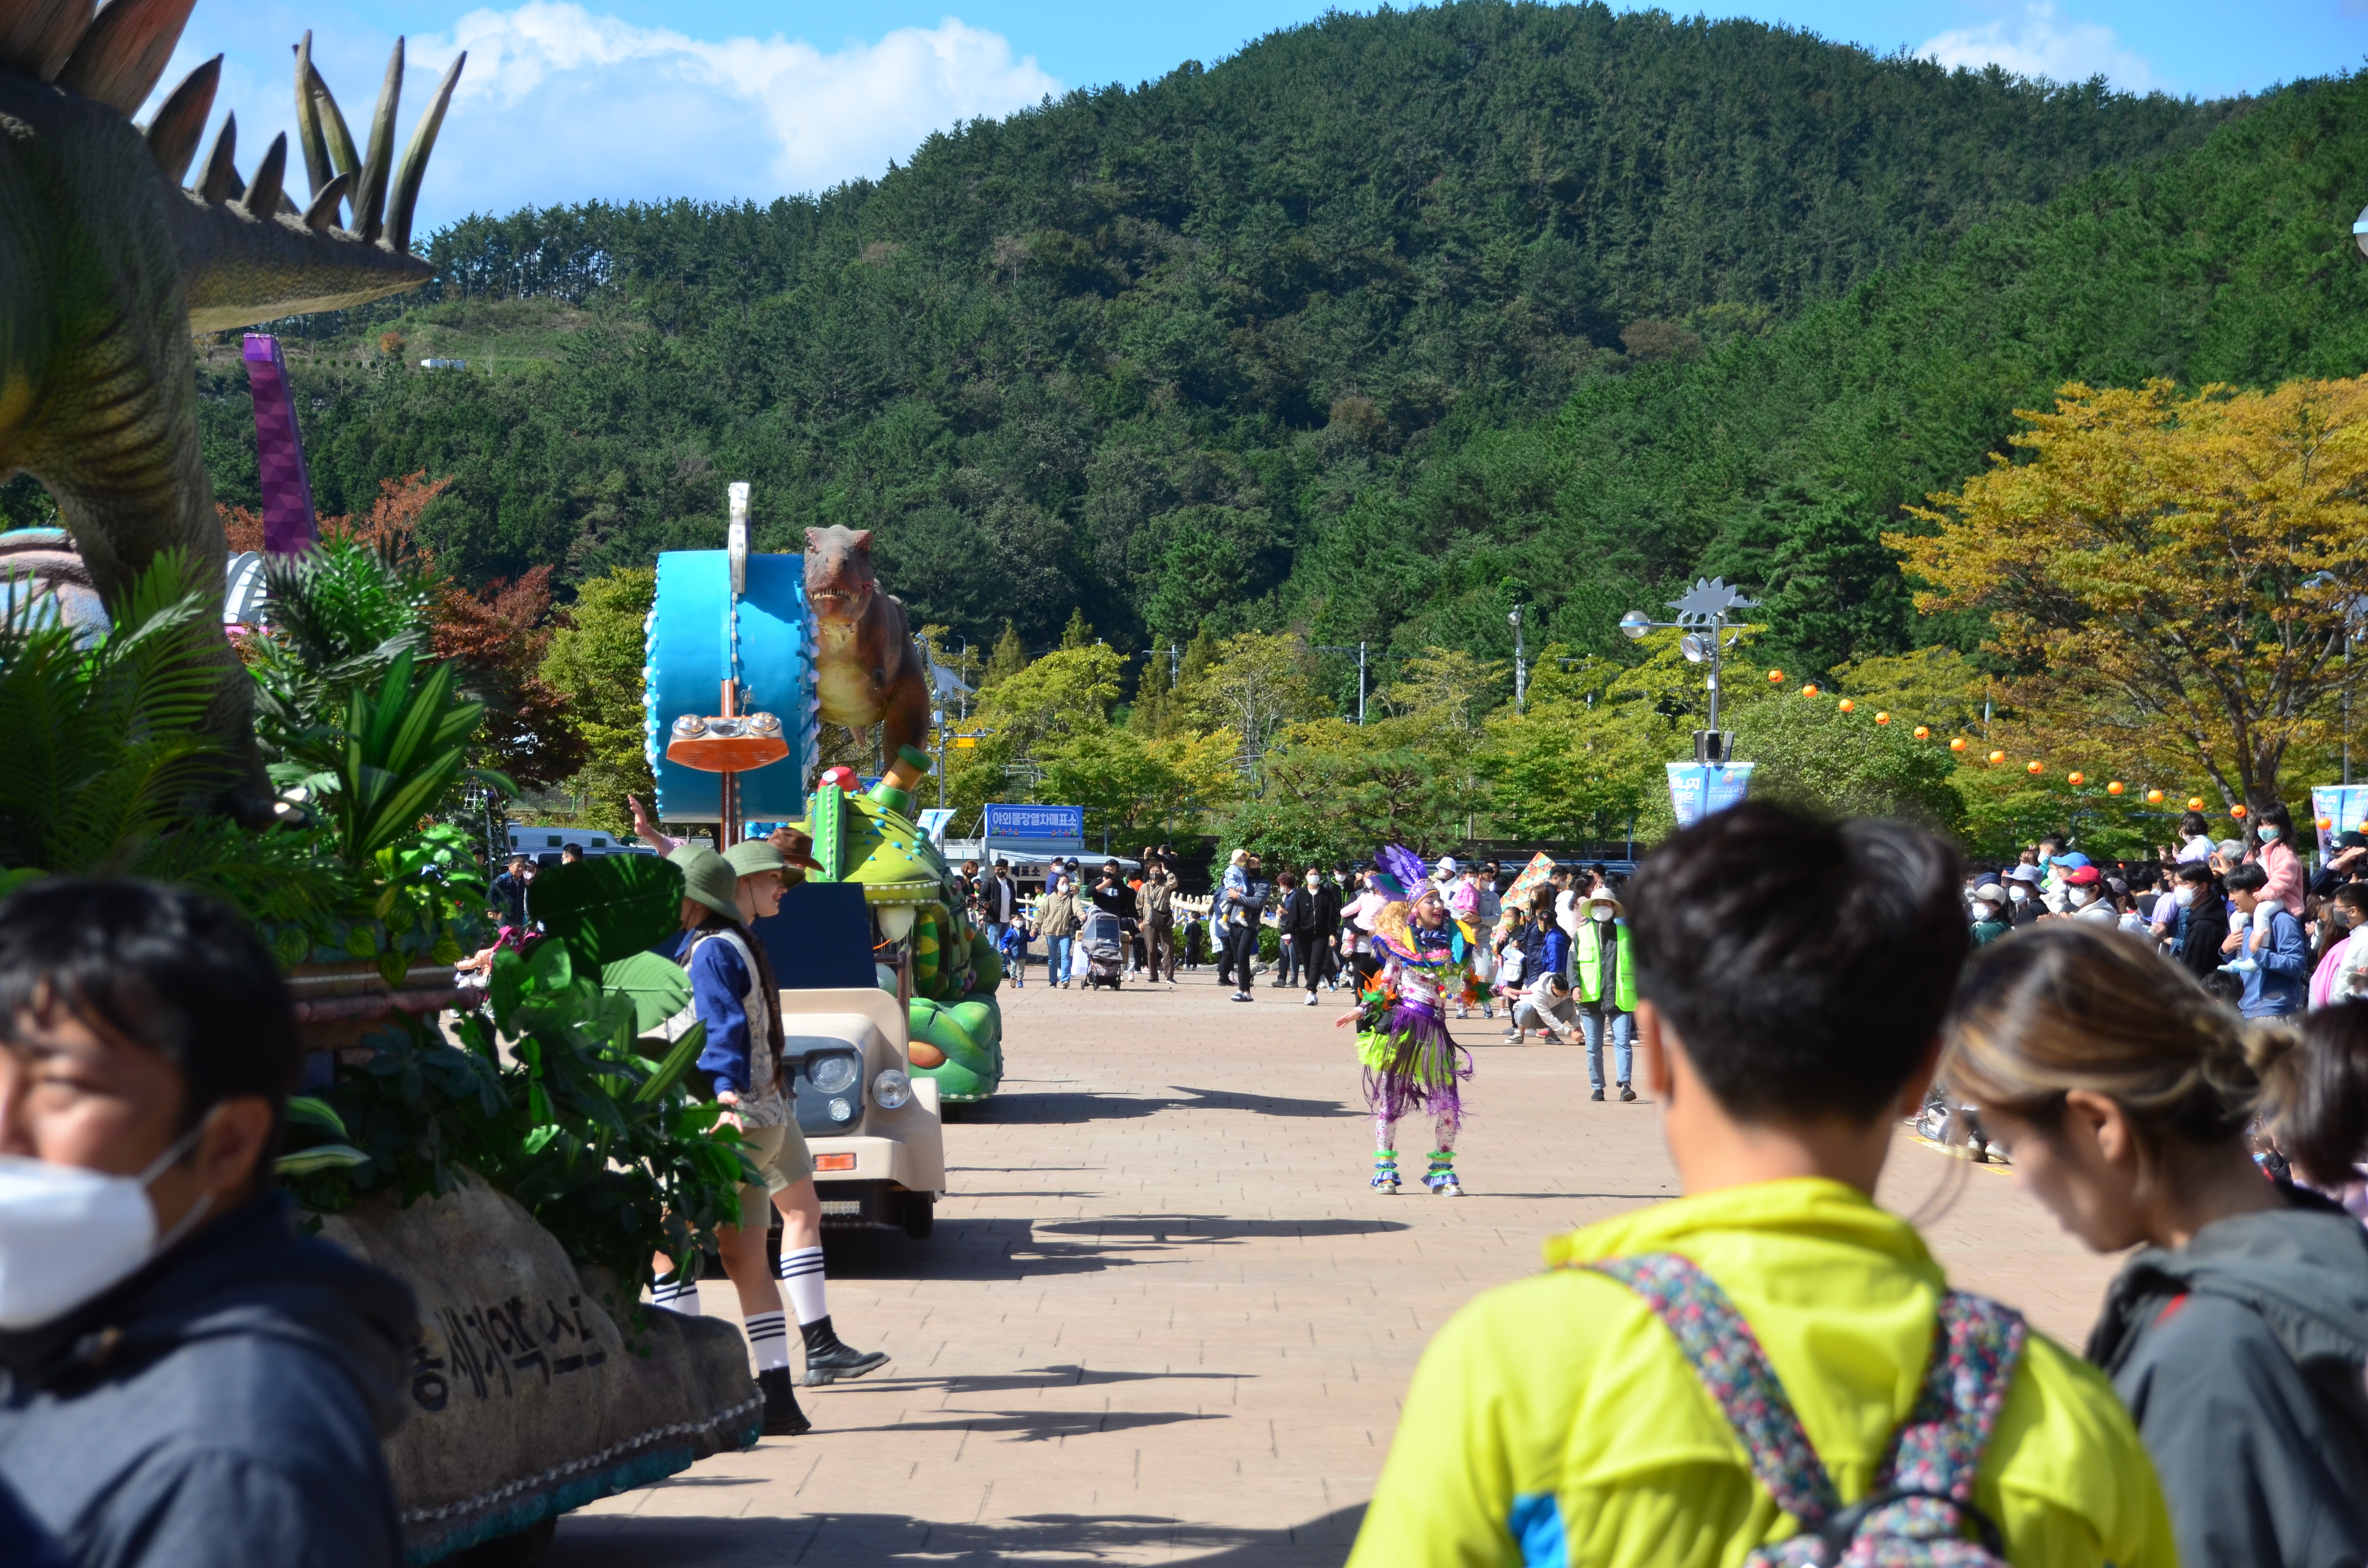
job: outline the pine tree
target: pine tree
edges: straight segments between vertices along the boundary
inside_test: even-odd
[[[1156,653],[1142,664],[1128,721],[1130,730],[1144,740],[1159,740],[1169,726],[1171,704],[1166,660]]]
[[[1063,650],[1076,650],[1090,646],[1094,641],[1093,628],[1086,621],[1080,608],[1074,610],[1064,630],[1060,645]]]
[[[979,682],[981,691],[990,688],[1002,680],[1026,668],[1030,661],[1025,646],[1017,632],[1013,622],[1007,619],[1002,634],[995,645]]]

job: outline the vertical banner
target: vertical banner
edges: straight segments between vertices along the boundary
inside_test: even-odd
[[[2337,786],[2313,787],[2311,795],[2314,821],[2328,821],[2330,825],[2317,832],[2319,853],[2324,858],[2334,853],[2334,841],[2338,835],[2351,831],[2368,831],[2368,785]]]
[[[1723,811],[1739,803],[1746,798],[1754,764],[1745,761],[1709,767],[1705,810],[1709,812]]]
[[[1673,813],[1679,828],[1691,827],[1704,815],[1730,808],[1746,798],[1753,767],[1748,761],[1714,767],[1685,762],[1667,763]]]
[[[249,373],[256,433],[259,485],[264,522],[264,553],[273,555],[301,553],[318,543],[318,528],[300,430],[280,347],[273,335],[246,334],[242,353]]]

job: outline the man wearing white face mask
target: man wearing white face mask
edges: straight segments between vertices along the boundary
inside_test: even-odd
[[[395,1500],[379,1444],[404,1415],[404,1372],[418,1330],[410,1292],[401,1282],[294,1230],[287,1199],[271,1188],[270,1164],[280,1117],[302,1061],[291,1006],[269,957],[236,914],[197,895],[142,883],[40,881],[0,903],[0,1477],[79,1562],[128,1565],[353,1564],[390,1568],[403,1558]]]
[[[1630,936],[1620,902],[1607,888],[1589,894],[1584,903],[1585,917],[1574,946],[1575,979],[1572,989],[1587,1049],[1592,1101],[1605,1099],[1602,1051],[1607,1033],[1613,1048],[1615,1082],[1622,1102],[1634,1102],[1637,1097],[1631,1085],[1634,1017],[1637,998],[1635,972],[1630,956]]]

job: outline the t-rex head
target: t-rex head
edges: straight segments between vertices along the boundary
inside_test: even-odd
[[[872,532],[835,527],[807,529],[804,557],[804,580],[808,602],[820,618],[836,620],[860,619],[876,590],[876,577],[871,555]]]
[[[194,185],[183,188],[209,117],[221,74],[220,55],[196,68],[168,97],[142,132],[159,176],[168,186],[167,210],[193,331],[220,331],[297,313],[352,306],[416,287],[432,276],[432,269],[408,251],[421,181],[466,55],[449,67],[397,169],[392,148],[404,54],[398,40],[372,120],[367,153],[359,154],[334,98],[311,62],[309,32],[295,52],[297,124],[311,196],[302,209],[286,195],[287,138],[276,137],[247,180],[235,168],[235,116],[227,116]],[[0,70],[23,73],[127,119],[155,87],[196,0],[114,0],[94,17],[90,0],[0,0]],[[338,226],[348,203],[351,227]]]

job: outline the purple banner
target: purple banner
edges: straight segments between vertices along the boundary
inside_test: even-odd
[[[244,357],[249,372],[255,413],[266,554],[293,554],[311,549],[318,542],[318,529],[307,469],[284,360],[275,335],[247,333],[244,339]]]

